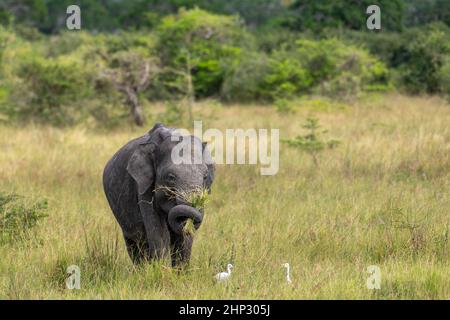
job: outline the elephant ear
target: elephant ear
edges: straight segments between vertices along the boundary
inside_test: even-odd
[[[138,193],[141,195],[147,191],[154,183],[155,175],[152,155],[154,151],[154,145],[150,144],[143,145],[139,145],[135,152],[132,155],[128,162],[127,169],[128,172],[136,182],[138,187]]]
[[[168,134],[168,130],[164,125],[157,123],[148,134],[149,138],[144,142],[139,145],[130,158],[127,165],[127,171],[136,182],[138,187],[138,193],[141,195],[145,193],[148,189],[154,185],[155,177],[155,169],[156,167],[154,153],[163,139]]]
[[[204,182],[206,188],[207,188],[209,192],[211,191],[211,187],[214,179],[215,173],[215,166],[210,153],[207,147],[207,143],[203,141],[202,145],[203,149],[203,156],[204,162],[207,166],[208,171]]]

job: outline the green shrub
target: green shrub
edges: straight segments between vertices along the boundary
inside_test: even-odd
[[[327,28],[362,30],[366,29],[366,24],[367,16],[366,11],[367,7],[374,4],[380,6],[382,14],[382,28],[388,30],[394,31],[403,29],[404,5],[404,0],[366,0],[352,1],[340,0],[326,1],[294,0],[290,6],[291,13],[285,20],[284,24],[294,30],[304,30],[309,29],[315,32],[319,32]]]
[[[313,85],[318,85],[323,81],[331,79],[337,75],[339,66],[337,65],[341,62],[343,54],[346,54],[344,46],[342,43],[335,39],[327,40],[315,40],[301,39],[296,42],[297,46],[296,50],[297,58],[308,71],[312,77]]]
[[[283,114],[290,114],[295,113],[296,109],[295,108],[297,101],[293,100],[292,100],[281,98],[278,99],[274,101],[274,106],[278,113]]]
[[[345,43],[336,39],[326,39],[318,41],[304,40],[297,41],[299,58],[313,77],[313,84],[318,87],[318,91],[323,94],[338,97],[342,96],[347,97],[357,95],[360,91],[367,90],[383,90],[387,88],[389,84],[389,72],[384,63],[371,55],[365,50],[359,47]]]
[[[366,50],[355,45],[351,45],[333,38],[320,40],[300,39],[289,45],[281,44],[282,47],[276,50],[272,50],[270,54],[251,52],[247,52],[241,56],[236,64],[230,66],[222,88],[222,96],[229,100],[246,100],[259,99],[275,101],[277,108],[282,112],[286,111],[286,99],[292,99],[312,92],[337,98],[347,99],[356,98],[361,91],[377,91],[389,89],[390,83],[390,77],[389,70],[383,62],[371,55]]]
[[[337,98],[344,101],[350,101],[358,97],[361,93],[361,78],[354,74],[350,72],[342,72],[337,76],[328,81],[324,82],[318,89],[318,92],[322,95]]]
[[[83,32],[68,32],[60,35],[50,37],[41,42],[33,42],[16,40],[8,47],[6,71],[7,75],[5,80],[0,79],[0,112],[3,118],[14,121],[32,121],[59,126],[68,126],[83,122],[89,126],[111,127],[128,121],[129,108],[126,100],[119,92],[117,84],[123,84],[126,77],[126,84],[132,85],[136,77],[141,88],[144,77],[144,62],[154,54],[155,38],[138,33],[129,34],[121,33],[110,35],[95,35]],[[139,99],[151,94],[151,90],[158,91],[157,87],[147,91],[139,91]],[[131,67],[133,74],[128,74],[127,66]]]
[[[294,47],[290,46],[288,50],[282,49],[271,52],[267,73],[263,78],[260,85],[260,95],[269,99],[276,100],[291,99],[307,93],[314,92],[331,97],[347,99],[358,96],[361,91],[386,90],[389,86],[389,71],[385,64],[371,55],[365,50],[356,46],[347,44],[336,39],[311,40],[307,39],[299,39]]]
[[[450,49],[449,43],[450,39],[448,35],[449,29],[441,25],[431,25],[422,30],[415,29],[408,32],[405,36],[404,49],[404,59],[399,67],[401,76],[401,85],[405,87],[408,92],[415,93],[434,93],[439,92],[441,88],[440,79],[440,73]]]
[[[313,79],[311,73],[305,68],[303,63],[296,53],[285,51],[275,51],[271,56],[269,63],[270,70],[264,78],[261,86],[265,97],[273,99],[288,99],[308,92],[313,83]]]
[[[35,228],[40,221],[46,216],[45,211],[47,208],[47,202],[43,200],[32,202],[14,194],[5,194],[0,192],[0,244],[5,244],[23,240],[29,237],[33,228]]]
[[[361,46],[365,48],[374,56],[378,58],[388,66],[392,68],[396,68],[404,61],[406,53],[404,46],[405,38],[405,33],[389,32],[376,32],[378,33],[370,32],[342,31],[337,32],[330,29],[329,34],[333,37],[337,37],[343,41],[347,40],[356,46]]]
[[[248,101],[265,99],[270,96],[270,93],[265,91],[262,86],[262,82],[268,75],[271,69],[269,65],[269,57],[263,53],[252,51],[243,51],[239,58],[235,62],[228,67],[221,90],[221,98],[228,101]]]
[[[67,31],[60,34],[49,37],[46,41],[45,54],[46,57],[57,57],[63,55],[67,55],[79,50],[83,48],[83,46],[94,46],[99,47],[102,45],[101,36],[94,36],[88,33],[84,32],[75,32]]]
[[[95,51],[98,53],[100,49],[104,50],[103,55],[109,55],[124,51],[139,51],[139,53],[145,56],[154,56],[158,53],[157,51],[158,39],[156,33],[144,32],[138,32],[119,32],[111,34],[103,34],[95,36],[96,43],[94,47]]]
[[[168,67],[167,72],[162,75],[166,82],[181,82],[175,79],[181,77],[192,78],[195,95],[199,97],[209,96],[218,93],[222,84],[226,68],[240,53],[240,45],[245,37],[249,37],[241,27],[241,21],[236,17],[216,15],[199,9],[180,10],[178,14],[169,16],[163,19],[158,29],[159,41],[158,49],[163,64]],[[182,78],[182,84],[188,81]],[[186,94],[185,90],[181,89],[182,93]]]
[[[450,46],[450,29],[445,24],[434,23],[420,29],[416,28],[407,29],[404,33],[392,33],[343,32],[342,38],[345,38],[357,45],[361,45],[367,47],[370,52],[381,59],[384,63],[390,67],[397,87],[405,89],[407,92],[416,94],[425,93],[438,93],[444,91],[445,83],[445,78],[442,69],[449,54]]]
[[[229,66],[222,88],[222,98],[231,101],[249,101],[253,100],[282,101],[307,93],[312,85],[312,77],[298,58],[296,52],[282,49],[279,49],[269,54],[253,51],[244,51],[235,62],[235,63]]]
[[[7,90],[4,83],[3,77],[3,55],[8,43],[8,34],[0,25],[0,106],[6,101],[7,95]],[[0,113],[1,115],[1,111],[0,109]]]
[[[14,30],[17,35],[23,39],[27,40],[28,41],[37,41],[45,39],[43,34],[39,32],[39,30],[33,27],[28,26],[19,24],[14,27]]]
[[[334,139],[326,140],[321,136],[328,131],[327,130],[323,130],[319,124],[319,120],[316,118],[310,117],[307,118],[305,123],[302,127],[308,131],[308,133],[304,135],[299,135],[292,139],[284,139],[283,142],[287,143],[289,146],[297,148],[303,151],[308,153],[312,158],[315,165],[318,166],[319,162],[318,156],[320,152],[326,149],[331,149],[336,147],[340,142],[340,141]]]
[[[14,96],[17,98],[15,107],[11,110],[13,116],[19,119],[30,120],[61,126],[74,124],[85,115],[82,106],[82,100],[92,95],[93,90],[92,77],[83,64],[76,60],[64,57],[50,60],[39,57],[28,61],[24,61],[20,67],[19,76],[23,82],[23,86],[16,89]]]
[[[441,69],[440,70],[438,77],[439,77],[440,89],[441,92],[449,96],[450,98],[450,55],[447,55]]]
[[[2,57],[5,50],[8,44],[9,39],[11,35],[10,34],[6,29],[1,26],[0,27],[0,69],[1,71],[2,61]]]
[[[275,51],[282,49],[287,50],[293,50],[296,46],[296,42],[299,38],[304,35],[297,32],[294,32],[287,30],[284,28],[274,27],[272,26],[256,30],[255,35],[257,46],[259,50],[269,54]]]

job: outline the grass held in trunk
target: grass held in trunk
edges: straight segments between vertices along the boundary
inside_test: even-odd
[[[198,188],[193,191],[189,192],[183,192],[181,197],[193,207],[199,210],[204,208],[207,203],[208,203],[209,199],[209,193],[207,189],[202,188]]]
[[[193,221],[192,219],[188,219],[185,224],[183,228],[183,232],[187,234],[194,234],[196,230],[194,226]]]
[[[208,202],[210,194],[207,189],[199,187],[189,191],[180,190],[168,187],[163,186],[156,189],[158,190],[162,190],[171,198],[180,198],[183,200],[189,205],[198,210],[202,210]],[[185,224],[183,230],[187,233],[192,234],[196,231],[193,223],[192,219],[188,219]]]

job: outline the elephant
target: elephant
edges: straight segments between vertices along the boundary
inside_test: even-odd
[[[157,123],[147,134],[130,141],[119,150],[107,163],[103,173],[103,185],[108,203],[116,219],[122,230],[129,256],[135,265],[145,261],[159,260],[169,255],[173,267],[189,264],[193,241],[193,234],[183,230],[188,219],[192,219],[195,230],[199,228],[204,216],[204,209],[195,207],[187,202],[185,198],[168,194],[166,190],[182,190],[187,193],[202,187],[209,195],[214,178],[215,167],[206,143],[202,143],[199,138],[191,135],[181,136],[176,129]],[[191,143],[191,157],[197,157],[202,161],[174,162],[172,154],[182,141]]]

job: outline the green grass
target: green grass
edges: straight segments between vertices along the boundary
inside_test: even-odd
[[[298,129],[308,116],[314,115],[331,136],[342,142],[337,148],[320,152],[318,168],[306,153],[281,144],[280,170],[276,176],[260,176],[258,166],[219,165],[203,224],[196,234],[190,266],[184,271],[173,270],[168,260],[135,268],[128,258],[120,230],[107,204],[102,188],[101,175],[105,163],[118,148],[147,129],[132,129],[103,133],[76,128],[64,130],[30,125],[23,127],[0,126],[0,191],[48,200],[47,218],[35,228],[36,238],[0,246],[0,298],[42,298],[73,299],[86,298],[221,299],[236,298],[265,299],[450,299],[449,231],[450,219],[450,105],[443,100],[433,97],[410,97],[392,95],[370,99],[344,108],[313,111],[309,106],[300,106],[295,114],[283,115],[268,107],[238,106],[215,108],[212,115],[207,102],[196,106],[195,114],[204,120],[204,128],[280,128],[281,139],[299,135]],[[73,263],[81,268],[81,290],[65,290],[65,269]],[[379,265],[382,273],[381,290],[371,291],[366,288],[366,270],[369,265]],[[214,274],[225,270],[227,263],[234,264],[233,274],[228,286],[213,282]],[[286,285],[284,261],[291,264],[293,285]]]

